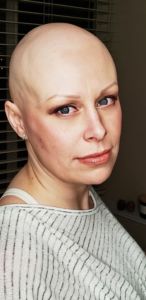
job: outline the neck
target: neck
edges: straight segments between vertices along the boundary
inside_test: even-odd
[[[21,188],[25,189],[28,192],[37,200],[39,204],[67,209],[82,210],[86,210],[94,206],[89,196],[89,186],[85,185],[72,184],[60,181],[59,179],[47,175],[43,173],[43,171],[39,172],[35,172],[35,171],[29,163],[21,170],[21,177],[20,182],[24,182],[23,187],[21,183]]]

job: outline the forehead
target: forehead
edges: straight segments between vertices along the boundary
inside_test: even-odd
[[[17,88],[23,99],[27,94],[27,99],[32,100],[33,98],[41,101],[48,98],[53,94],[60,93],[62,94],[67,93],[72,94],[85,92],[89,89],[93,89],[93,85],[99,90],[111,84],[111,82],[115,81],[116,75],[114,64],[110,55],[106,49],[95,37],[72,33],[67,38],[63,36],[58,36],[54,37],[53,35],[46,39],[46,35],[39,36],[31,38],[31,37],[22,43],[18,49],[16,60],[14,58],[15,65],[14,69],[17,81]],[[19,61],[19,69],[18,66],[17,61]]]
[[[88,87],[91,88],[95,87],[100,90],[107,86],[112,82],[116,80],[116,74],[114,66],[112,60],[108,54],[89,47],[88,47],[74,51],[71,49],[67,49],[59,53],[54,53],[52,50],[52,53],[44,55],[37,60],[33,61],[33,64],[30,64],[29,71],[29,78],[31,78],[32,86],[35,91],[39,96],[41,100],[48,98],[52,94],[60,93],[61,94],[67,93],[72,94],[76,93],[80,94],[84,89],[85,93]]]

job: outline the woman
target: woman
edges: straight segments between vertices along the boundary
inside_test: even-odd
[[[47,24],[36,28],[26,35],[17,46],[11,58],[9,82],[12,101],[6,101],[5,108],[9,122],[18,135],[25,139],[28,152],[28,162],[12,181],[1,200],[0,218],[1,234],[0,257],[0,299],[95,299],[146,299],[146,259],[140,248],[111,214],[90,186],[101,183],[109,177],[117,157],[118,152],[121,127],[121,110],[118,95],[118,85],[115,67],[112,59],[107,49],[97,38],[90,33],[74,25],[63,24]]]

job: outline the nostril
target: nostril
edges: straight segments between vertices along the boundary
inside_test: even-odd
[[[106,130],[104,126],[101,122],[96,123],[98,122],[95,123],[97,124],[90,123],[88,127],[87,126],[84,132],[84,137],[86,140],[90,140],[95,139],[99,141],[103,139],[106,134]]]

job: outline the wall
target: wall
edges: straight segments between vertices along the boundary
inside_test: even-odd
[[[117,65],[119,78],[121,103],[123,111],[123,129],[121,141],[121,149],[116,167],[111,178],[106,184],[107,188],[106,199],[107,197],[115,201],[118,197],[136,200],[138,194],[142,192],[146,192],[146,30],[146,0],[137,1],[128,0],[126,1],[119,0],[115,2],[113,10],[114,12],[111,29],[112,33],[112,46],[111,50]]]
[[[106,190],[104,198],[106,203],[112,208],[116,207],[117,199],[122,198],[128,200],[133,200],[137,203],[137,196],[142,193],[146,193],[146,29],[146,1],[130,0],[125,1],[121,0],[117,0],[112,8],[113,12],[111,29],[112,35],[112,41],[111,50],[117,66],[120,88],[120,95],[123,114],[123,127],[119,157],[113,173],[110,179],[105,183]],[[128,227],[130,232],[137,238],[141,235],[145,236],[144,225],[140,231],[138,226],[130,224],[132,225]],[[122,218],[121,219],[124,225],[126,224],[126,219]],[[138,231],[133,234],[133,233],[136,229]],[[145,250],[146,248],[146,240],[145,242]]]

